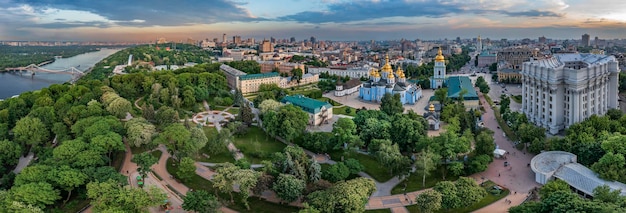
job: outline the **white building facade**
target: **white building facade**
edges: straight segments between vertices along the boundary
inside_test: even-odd
[[[557,54],[551,58],[535,61],[525,62],[521,73],[522,77],[522,110],[531,122],[538,126],[545,128],[552,134],[556,134],[561,130],[567,128],[575,123],[580,122],[594,114],[603,115],[610,109],[618,108],[618,81],[619,73],[618,62],[614,56],[590,54]]]

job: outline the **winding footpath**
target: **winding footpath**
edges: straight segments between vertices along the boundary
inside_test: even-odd
[[[511,166],[506,168],[503,167],[504,160],[496,159],[491,163],[486,171],[470,176],[480,183],[485,180],[490,180],[497,184],[507,188],[512,192],[507,197],[475,211],[482,213],[507,212],[509,207],[521,204],[526,198],[532,189],[539,186],[534,180],[534,175],[526,165],[533,156],[515,149],[512,142],[507,138],[503,136],[502,130],[497,128],[498,124],[495,119],[493,109],[487,103],[481,93],[480,100],[485,108],[486,112],[483,116],[483,122],[486,127],[494,131],[494,138],[496,143],[499,147],[513,152],[513,155],[509,155],[507,160]],[[378,182],[366,173],[360,172],[360,176],[372,179],[376,184],[376,190],[372,195],[366,205],[366,210],[385,209],[389,209],[393,212],[401,213],[408,212],[406,206],[414,205],[414,201],[418,195],[432,188],[400,194],[391,195],[391,190],[403,180],[395,177],[383,183]],[[163,178],[163,181],[158,181],[173,200],[180,199],[176,193],[185,194],[189,191],[188,187],[174,180],[167,170],[166,166],[167,160],[170,156],[165,147],[161,144],[158,148],[163,153],[157,164],[152,167],[154,173]],[[196,162],[196,174],[210,181],[216,173],[208,167],[216,166],[215,163]],[[127,154],[122,173],[126,170],[128,176],[128,171],[136,172],[137,167],[135,163],[130,162],[131,155],[130,150],[127,144]],[[323,155],[319,155],[306,149],[305,152],[320,163],[331,164],[337,163]],[[273,192],[267,191],[260,197],[271,202],[280,203],[280,201]],[[226,213],[237,212],[224,206],[221,210]],[[302,207],[302,203],[294,202],[289,205]],[[280,141],[289,145],[293,145],[280,138],[276,138]],[[505,199],[511,200],[511,205],[504,202]],[[257,168],[262,167],[262,165],[252,165],[253,168]],[[256,119],[258,110],[253,110]],[[167,185],[177,191],[173,192]],[[215,129],[221,130],[218,124]],[[206,109],[209,105],[204,103]],[[516,168],[513,170],[508,170],[508,168]],[[236,150],[235,146],[231,147]]]

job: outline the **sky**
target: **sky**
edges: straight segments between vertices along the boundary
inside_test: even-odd
[[[465,38],[473,38],[479,35],[484,38],[498,39],[502,38],[515,39],[544,37],[559,39],[579,39],[585,33],[602,38],[626,38],[626,1],[622,0],[411,0],[192,0],[0,0],[0,40],[85,41],[151,41],[162,37],[168,40],[205,39],[221,38],[224,32],[230,40],[234,34],[245,38],[294,38],[301,40],[314,36],[319,40],[375,40],[420,39],[427,40]]]

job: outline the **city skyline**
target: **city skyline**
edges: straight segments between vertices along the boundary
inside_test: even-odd
[[[480,35],[486,38],[508,38],[513,39],[545,37],[559,39],[578,39],[585,33],[602,38],[625,38],[626,28],[626,2],[614,0],[588,1],[577,0],[499,1],[495,0],[455,1],[400,0],[396,1],[374,0],[345,1],[341,0],[319,0],[305,1],[301,0],[277,1],[264,0],[246,1],[212,0],[188,0],[175,5],[168,1],[142,1],[130,3],[117,0],[92,2],[88,1],[70,1],[0,0],[0,40],[85,41],[146,41],[164,37],[170,40],[221,38],[224,32],[231,38],[235,35],[260,39],[272,37],[283,38],[296,37],[299,41],[314,36],[321,40],[386,40],[403,38],[411,39],[470,38]]]

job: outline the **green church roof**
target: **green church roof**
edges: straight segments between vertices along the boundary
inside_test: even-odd
[[[478,100],[478,96],[473,86],[470,78],[466,76],[450,76],[447,80],[447,87],[448,97],[454,100],[458,99],[461,92],[464,89],[468,92],[463,95],[463,100]]]
[[[241,76],[239,76],[240,80],[244,80],[259,79],[273,77],[279,76],[279,73],[275,72],[270,72],[268,73],[263,73],[253,74],[249,74]]]
[[[305,111],[312,114],[316,114],[316,113],[320,112],[321,108],[324,107],[327,109],[331,109],[332,105],[326,102],[324,102],[309,98],[299,94],[300,95],[285,96],[281,101],[282,103],[291,104],[292,104],[299,107]]]

